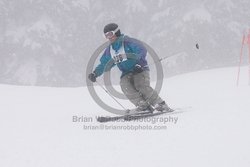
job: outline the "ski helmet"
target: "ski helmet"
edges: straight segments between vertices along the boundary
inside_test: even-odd
[[[107,24],[104,28],[103,32],[104,32],[105,35],[107,32],[116,31],[115,34],[117,37],[121,36],[121,33],[119,28],[117,24],[115,23],[111,23]]]

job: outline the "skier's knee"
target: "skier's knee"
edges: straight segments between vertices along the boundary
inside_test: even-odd
[[[142,84],[136,84],[135,86],[136,90],[138,90],[140,92],[147,92],[148,89],[149,91],[149,86]]]

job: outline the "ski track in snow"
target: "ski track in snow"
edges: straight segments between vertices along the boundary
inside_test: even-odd
[[[86,88],[61,88],[31,87],[4,85],[0,85],[1,94],[0,99],[1,110],[0,115],[0,166],[9,167],[32,167],[36,166],[49,167],[85,166],[92,167],[100,166],[105,167],[115,166],[124,167],[132,166],[157,167],[165,166],[178,167],[186,166],[199,167],[223,166],[232,167],[236,166],[245,167],[250,165],[249,155],[250,151],[249,119],[250,113],[250,86],[248,86],[248,68],[244,67],[241,72],[240,85],[236,87],[237,68],[223,68],[197,72],[181,75],[166,79],[160,95],[174,108],[192,106],[183,113],[161,116],[165,118],[171,116],[179,119],[176,124],[169,122],[165,124],[158,122],[154,124],[147,122],[111,122],[100,125],[95,119],[91,122],[72,122],[72,116],[94,117],[100,115],[112,115],[96,105],[90,96]],[[103,126],[142,126],[167,125],[167,130],[84,130],[82,125]],[[97,86],[98,93],[112,105],[116,104]],[[123,102],[127,106],[131,105],[127,102]]]

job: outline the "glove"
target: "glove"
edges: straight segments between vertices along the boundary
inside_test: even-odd
[[[140,66],[142,65],[136,64],[134,68],[134,72],[136,73],[140,73],[143,72],[143,68]]]
[[[94,72],[88,75],[89,80],[93,81],[91,82],[96,82],[96,78],[97,78],[95,73]]]

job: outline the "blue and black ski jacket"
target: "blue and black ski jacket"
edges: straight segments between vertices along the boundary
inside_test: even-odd
[[[145,70],[149,70],[146,58],[147,52],[147,51],[143,43],[136,39],[123,35],[122,35],[116,39],[116,41],[109,45],[105,50],[103,54],[100,59],[100,64],[95,68],[94,73],[95,73],[97,77],[103,74],[103,72],[109,71],[110,69],[116,65],[117,65],[120,70],[122,73],[121,77],[122,77],[127,74],[133,72],[134,70],[135,65],[138,64]],[[126,56],[125,58],[119,58],[120,54],[119,52],[125,52]],[[119,57],[115,59],[114,57],[115,55]],[[113,61],[117,59],[119,61]]]

